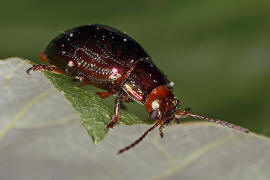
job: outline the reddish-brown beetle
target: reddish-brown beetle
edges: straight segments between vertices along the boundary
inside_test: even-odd
[[[58,36],[50,42],[45,51],[41,53],[40,59],[44,61],[48,61],[50,65],[39,64],[27,69],[28,74],[32,71],[44,70],[59,74],[67,75],[79,80],[85,84],[90,84],[103,89],[107,90],[107,92],[98,92],[97,94],[104,98],[117,93],[117,95],[114,113],[110,122],[107,126],[108,129],[114,127],[118,120],[119,114],[119,107],[122,102],[136,102],[145,105],[147,111],[151,119],[155,119],[156,123],[143,134],[140,138],[130,145],[120,150],[118,153],[121,153],[133,147],[141,141],[150,131],[159,126],[160,136],[163,137],[162,128],[173,120],[177,122],[179,118],[183,118],[188,116],[217,123],[247,133],[247,129],[219,120],[198,115],[182,110],[178,110],[179,102],[172,92],[173,83],[169,81],[166,77],[153,63],[151,59],[141,46],[135,41],[124,33],[110,27],[102,25],[85,25],[68,30]]]

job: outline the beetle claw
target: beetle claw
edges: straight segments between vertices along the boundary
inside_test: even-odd
[[[160,136],[162,139],[163,137],[163,131],[164,125],[162,123],[159,128]]]
[[[32,75],[30,73],[33,69],[33,67],[29,67],[31,68],[27,69],[26,73],[29,75]]]

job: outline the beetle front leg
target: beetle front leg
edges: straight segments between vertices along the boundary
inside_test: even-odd
[[[124,93],[120,91],[116,99],[116,101],[114,111],[114,115],[113,115],[111,120],[107,126],[106,125],[107,129],[113,128],[114,126],[117,122],[119,118],[119,109],[121,101],[123,94]]]
[[[61,74],[68,75],[67,73],[57,67],[53,65],[49,65],[40,64],[36,65],[35,65],[30,68],[26,71],[28,75],[29,73],[29,76],[31,71],[36,71],[43,70],[51,72],[57,74]]]

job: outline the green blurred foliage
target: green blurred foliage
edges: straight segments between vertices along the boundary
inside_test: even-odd
[[[62,31],[78,25],[96,23],[109,25],[126,32],[140,43],[151,56],[155,63],[166,73],[170,80],[175,82],[175,93],[182,102],[183,107],[192,107],[194,113],[198,113],[239,124],[261,134],[270,136],[270,123],[269,119],[270,105],[270,47],[270,0],[264,0],[255,1],[249,0],[241,0],[237,1],[227,0],[198,1],[192,0],[154,1],[148,0],[126,1],[108,1],[102,0],[96,1],[82,0],[72,1],[68,0],[62,1],[48,0],[44,1],[32,0],[11,0],[1,2],[0,13],[0,59],[15,56],[37,59],[41,50],[47,45],[49,41]],[[133,104],[128,108],[140,115],[146,113],[143,108]]]

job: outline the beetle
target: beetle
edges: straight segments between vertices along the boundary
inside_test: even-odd
[[[38,64],[33,66],[27,70],[28,75],[32,71],[45,70],[53,73],[66,75],[74,78],[85,84],[90,84],[99,88],[107,90],[106,92],[96,92],[101,98],[105,98],[116,93],[117,97],[115,103],[114,112],[110,122],[106,125],[107,129],[113,128],[119,119],[119,108],[121,103],[125,103],[136,102],[145,106],[150,118],[156,120],[155,124],[146,131],[141,137],[131,144],[120,150],[119,154],[132,148],[144,139],[147,134],[155,128],[159,126],[159,132],[161,137],[163,137],[163,130],[164,126],[175,120],[177,123],[179,118],[191,117],[216,123],[247,133],[248,130],[239,126],[223,121],[206,117],[199,115],[193,114],[186,110],[178,109],[179,105],[179,101],[173,93],[173,87],[174,83],[168,80],[164,73],[159,70],[153,62],[149,55],[145,51],[135,40],[118,30],[104,25],[93,24],[91,25],[84,25],[70,29],[60,34],[49,43],[45,50],[41,52],[40,61],[48,61],[50,65],[42,64]]]

